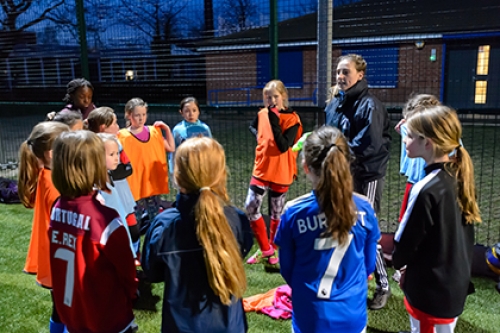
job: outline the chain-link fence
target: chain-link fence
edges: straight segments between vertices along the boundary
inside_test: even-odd
[[[159,118],[174,126],[180,119],[176,105],[184,96],[193,95],[199,99],[203,108],[202,120],[211,126],[214,136],[224,144],[231,169],[230,192],[235,203],[242,207],[251,172],[255,143],[247,128],[262,102],[262,86],[273,77],[281,79],[288,88],[291,105],[299,111],[307,131],[321,122],[326,90],[335,80],[334,70],[339,56],[350,53],[360,53],[369,62],[366,75],[371,91],[389,108],[393,125],[399,120],[401,107],[412,93],[430,93],[459,111],[464,125],[464,146],[470,150],[475,164],[480,204],[485,222],[478,229],[478,242],[491,244],[500,240],[500,212],[496,201],[499,196],[495,166],[500,157],[495,143],[500,105],[500,19],[500,3],[495,1],[365,0],[318,0],[86,0],[0,1],[0,174],[15,177],[18,148],[36,122],[43,120],[48,111],[62,109],[67,82],[76,77],[86,76],[94,86],[94,103],[99,106],[109,105],[122,112],[124,103],[132,97],[140,96],[150,104],[150,121]],[[380,217],[384,230],[394,231],[405,180],[399,173],[400,136],[393,131],[391,157]],[[309,187],[302,174],[292,188],[289,197],[304,193]],[[77,5],[84,4],[82,12]]]

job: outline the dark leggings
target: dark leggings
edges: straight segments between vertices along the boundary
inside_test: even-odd
[[[53,292],[51,289],[50,294],[51,292],[52,304],[52,311],[51,318],[53,322],[58,323],[62,323],[62,321],[61,321],[58,313],[56,308],[54,298]]]

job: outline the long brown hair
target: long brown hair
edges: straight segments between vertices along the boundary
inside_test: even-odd
[[[195,206],[196,233],[199,241],[204,250],[204,256],[209,285],[216,295],[220,297],[222,303],[227,305],[231,304],[231,295],[241,299],[246,288],[246,277],[238,244],[224,213],[224,206],[229,203],[226,187],[227,174],[224,150],[218,142],[210,138],[204,137],[187,139],[178,147],[175,157],[174,175],[177,185],[188,193],[200,193],[199,198]]]
[[[336,128],[327,126],[323,126],[311,133],[307,138],[304,144],[303,150],[303,154],[307,167],[319,180],[315,187],[315,189],[320,209],[326,215],[326,229],[323,236],[332,237],[338,240],[340,244],[344,244],[347,239],[349,233],[356,220],[356,214],[355,205],[353,199],[353,188],[352,177],[350,171],[350,160],[349,147],[343,134]]]
[[[461,145],[460,140],[462,133],[462,127],[455,110],[445,106],[439,105],[417,110],[411,113],[407,122],[408,130],[423,137],[431,139],[433,143],[434,155],[439,156],[449,155],[455,150],[455,155],[447,165],[446,170],[456,178],[458,187],[458,204],[464,215],[467,223],[481,222],[481,218],[479,209],[476,198],[473,163],[467,150]]]
[[[68,198],[74,198],[90,194],[97,188],[104,190],[109,190],[106,185],[107,175],[105,156],[105,149],[102,140],[94,133],[90,131],[75,131],[61,134],[55,141],[53,148],[52,171],[52,180],[54,185],[61,195]]]
[[[45,153],[51,150],[53,143],[57,136],[64,132],[71,130],[67,125],[59,122],[53,122],[49,121],[40,123],[35,126],[27,140],[22,143],[19,150],[19,161],[20,159],[18,182],[18,191],[20,199],[24,206],[28,208],[33,208],[35,203],[37,184],[41,163],[46,164],[50,162],[46,160]]]

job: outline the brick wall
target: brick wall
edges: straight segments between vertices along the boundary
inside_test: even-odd
[[[442,54],[442,44],[434,44],[426,43],[423,49],[419,50],[412,44],[400,44],[399,57],[398,78],[397,87],[390,89],[372,89],[372,92],[383,102],[389,107],[394,106],[403,106],[412,93],[420,93],[433,94],[439,98],[441,84]],[[430,61],[431,49],[436,49],[436,61]]]
[[[426,43],[423,49],[419,50],[412,44],[400,44],[398,75],[396,88],[372,88],[371,91],[388,107],[402,107],[411,93],[424,93],[433,94],[439,97],[441,84],[442,44],[434,43]],[[237,52],[221,54],[209,54],[206,59],[207,77],[207,93],[212,90],[251,87],[256,85],[256,53],[252,51]],[[303,48],[303,82],[306,83],[302,89],[294,88],[289,91],[291,97],[300,98],[311,97],[317,84],[309,84],[317,81],[317,61],[315,48]],[[259,101],[262,97],[260,89],[254,89],[250,91],[227,91],[219,93],[219,102],[245,102],[248,98]],[[335,70],[338,58],[341,54],[341,49],[334,49],[332,55],[332,83],[335,83]],[[430,61],[431,49],[436,49],[436,61]],[[305,102],[297,102],[291,104],[305,106],[312,104]]]
[[[215,100],[215,94],[210,92],[214,90],[225,90],[218,93],[219,102],[246,102],[247,98],[256,99],[262,99],[262,92],[255,90],[250,91],[238,90],[227,90],[228,89],[237,89],[256,86],[257,79],[256,58],[256,53],[252,51],[246,51],[244,52],[226,52],[214,54],[207,54],[206,59],[207,100]]]

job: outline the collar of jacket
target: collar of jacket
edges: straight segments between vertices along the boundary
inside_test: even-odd
[[[174,207],[175,207],[181,212],[187,212],[191,211],[198,200],[199,196],[199,193],[186,194],[182,193],[179,192],[176,197],[176,202],[174,203]]]
[[[438,163],[435,163],[425,166],[424,171],[425,169],[425,174],[427,175],[433,171],[437,169],[445,169],[445,163],[440,162],[436,162]]]
[[[359,81],[353,86],[345,92],[344,100],[343,101],[340,105],[341,107],[345,105],[348,105],[353,103],[366,93],[368,89],[368,85],[366,80],[362,80],[360,81]]]

